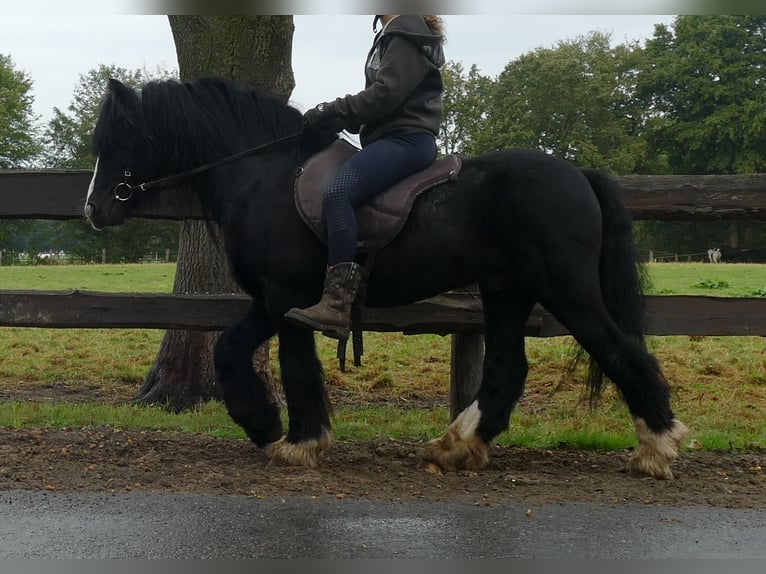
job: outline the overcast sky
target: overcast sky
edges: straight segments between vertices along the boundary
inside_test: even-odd
[[[10,56],[16,69],[22,70],[32,79],[36,113],[48,121],[54,106],[66,110],[80,76],[101,64],[133,69],[177,68],[174,44],[166,15],[92,15],[77,13],[46,15],[37,11],[26,14],[18,10],[0,13],[0,54]],[[614,44],[637,40],[642,42],[653,34],[655,23],[673,23],[674,15],[544,15],[481,14],[444,16],[448,42],[445,49],[448,60],[462,62],[466,69],[475,63],[484,75],[497,76],[506,64],[523,53],[598,30],[611,34]],[[328,15],[294,16],[293,67],[296,84],[291,101],[303,111],[319,102],[362,90],[364,59],[373,36],[370,16]]]

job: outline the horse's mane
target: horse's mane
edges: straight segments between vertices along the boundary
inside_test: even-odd
[[[115,146],[136,148],[150,141],[154,152],[179,167],[229,154],[297,132],[301,129],[301,113],[289,106],[278,96],[267,92],[243,87],[221,77],[205,77],[183,83],[175,80],[152,81],[144,85],[140,92],[124,90],[117,94],[113,87],[104,102],[94,133],[93,146],[96,155]]]

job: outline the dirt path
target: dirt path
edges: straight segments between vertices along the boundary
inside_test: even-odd
[[[390,501],[409,500],[472,502],[478,505],[494,505],[508,502],[535,504],[579,501],[612,504],[704,505],[721,507],[766,508],[766,453],[735,454],[702,452],[686,452],[674,468],[677,478],[669,482],[636,478],[622,471],[630,452],[612,453],[494,447],[489,467],[478,472],[464,472],[434,475],[417,468],[421,444],[395,441],[374,443],[336,443],[317,469],[270,467],[264,453],[247,441],[161,432],[120,431],[103,428],[99,429],[0,430],[0,489],[45,489],[59,491],[111,491],[188,492],[273,498],[293,495],[342,498],[353,497]]]

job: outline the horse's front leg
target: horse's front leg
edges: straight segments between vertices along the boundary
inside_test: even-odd
[[[289,421],[289,429],[287,435],[267,446],[266,451],[274,464],[292,465],[313,467],[317,466],[320,456],[332,444],[332,435],[330,418],[331,408],[326,392],[321,364],[317,356],[313,332],[285,324],[279,331],[279,357],[282,382],[288,409]]]
[[[256,348],[273,336],[275,329],[262,304],[255,300],[245,316],[232,326],[223,332],[216,343],[214,361],[217,381],[221,388],[228,413],[236,423],[242,427],[252,442],[262,447],[278,439],[282,433],[279,406],[275,401],[269,386],[253,368],[253,355]]]

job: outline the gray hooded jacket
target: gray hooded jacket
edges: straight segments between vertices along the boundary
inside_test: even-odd
[[[324,106],[323,115],[340,118],[348,132],[359,133],[362,146],[384,137],[424,132],[437,136],[443,112],[442,92],[443,84],[440,69],[445,63],[441,34],[431,30],[421,15],[400,15],[392,20],[376,36],[367,57],[365,71],[365,89],[354,95],[346,95]]]

